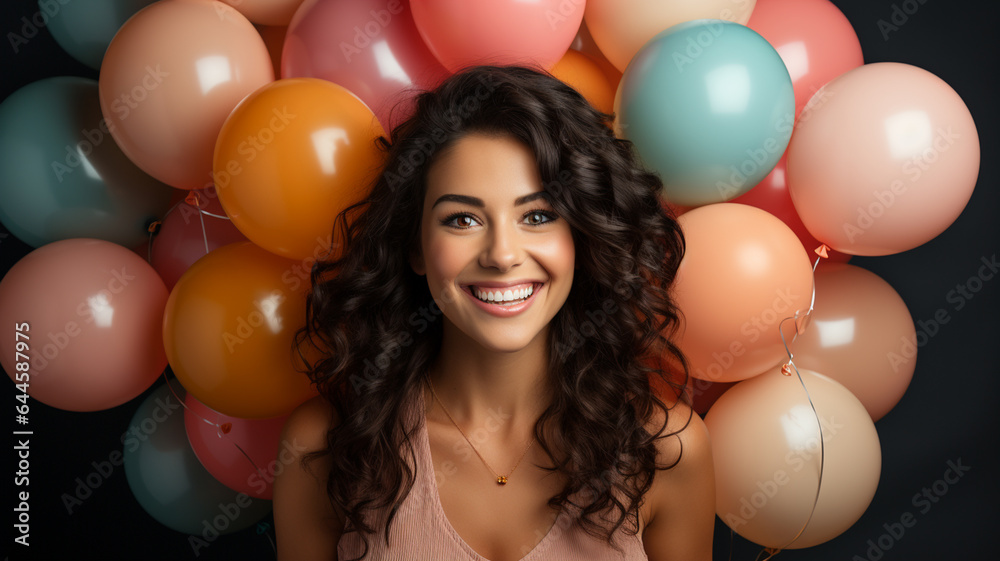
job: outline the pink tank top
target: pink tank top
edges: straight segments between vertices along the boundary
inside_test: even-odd
[[[365,560],[450,561],[489,561],[468,545],[448,521],[440,502],[430,451],[420,390],[415,391],[409,400],[408,420],[419,423],[413,442],[417,465],[416,475],[413,487],[398,509],[390,530],[388,548],[384,538],[384,529],[387,513],[379,513],[374,528],[382,528],[377,535],[368,536],[368,554]],[[526,548],[520,561],[562,560],[583,561],[622,561],[647,560],[640,534],[630,535],[620,530],[613,539],[622,551],[618,552],[605,541],[588,534],[574,522],[576,517],[571,514],[572,506],[566,506],[558,514],[553,524],[544,537],[530,551]],[[356,558],[363,550],[362,540],[357,532],[345,534],[338,544],[338,559]]]

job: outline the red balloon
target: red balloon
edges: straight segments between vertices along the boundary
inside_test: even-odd
[[[262,419],[247,419],[228,416],[213,410],[188,393],[185,399],[184,421],[186,432],[192,448],[201,463],[212,476],[228,487],[256,498],[271,500],[274,475],[281,469],[279,449],[280,435],[288,415]]]
[[[159,230],[152,243],[151,264],[163,280],[168,289],[172,289],[183,273],[197,260],[215,248],[247,239],[228,218],[219,218],[226,216],[213,188],[191,192],[199,194],[199,203],[205,213],[200,213],[198,207],[185,202],[180,202],[170,210],[164,218]]]
[[[822,244],[810,234],[795,210],[788,189],[786,169],[786,159],[784,155],[776,166],[764,179],[748,192],[733,199],[729,202],[746,204],[766,211],[780,219],[793,231],[802,243],[811,259],[815,260],[816,255],[813,251]],[[828,259],[833,262],[846,263],[852,256],[829,249],[828,254]]]
[[[763,36],[778,52],[785,64],[792,80],[796,103],[795,115],[797,120],[807,103],[820,87],[841,74],[864,63],[860,42],[852,26],[840,10],[828,0],[757,0],[747,26]]]
[[[368,106],[388,131],[411,114],[413,90],[432,89],[449,74],[424,44],[415,26],[407,0],[306,0],[299,8],[288,27],[282,52],[281,78],[310,77],[325,79],[347,88]],[[396,102],[403,102],[398,110],[392,111]]]

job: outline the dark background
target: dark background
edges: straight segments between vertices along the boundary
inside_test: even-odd
[[[1000,6],[995,2],[967,0],[833,0],[852,23],[860,39],[866,63],[893,61],[917,65],[941,77],[961,95],[974,117],[980,136],[983,161],[976,190],[964,212],[946,232],[921,247],[893,256],[852,259],[852,263],[877,273],[897,290],[907,304],[914,321],[931,319],[939,308],[947,310],[952,319],[920,347],[914,380],[899,405],[876,424],[883,452],[882,478],[871,506],[853,528],[831,541],[809,549],[782,551],[779,558],[856,560],[995,559],[995,532],[1000,521],[997,442],[1000,362],[995,352],[1000,342],[1000,326],[996,320],[1000,280],[987,281],[965,308],[956,312],[945,296],[977,272],[981,258],[990,259],[1000,248],[998,177],[997,97]],[[128,488],[123,467],[118,467],[71,516],[60,501],[62,493],[73,493],[76,479],[94,471],[91,462],[106,460],[112,451],[121,449],[120,436],[146,393],[130,402],[103,412],[71,413],[31,401],[32,442],[31,455],[31,546],[28,550],[7,539],[8,559],[194,559],[187,536],[162,526],[141,509]],[[6,38],[0,48],[2,66],[0,100],[28,83],[50,76],[71,75],[98,78],[98,73],[67,56],[44,29],[15,55]],[[272,559],[273,520],[265,518],[264,525],[221,537],[199,553],[198,559]],[[717,525],[715,559],[753,560],[762,548],[730,533],[721,522]],[[943,477],[950,460],[971,468],[924,512],[911,499]],[[5,38],[39,9],[34,0],[4,0],[0,15],[0,30]],[[0,270],[6,271],[31,249],[0,227]],[[894,5],[915,11],[899,29],[884,37],[877,22],[891,19]],[[917,522],[901,536],[890,537],[886,526],[898,522],[904,513],[911,513]],[[13,402],[14,385],[4,383],[4,402]],[[9,509],[4,526],[10,531],[14,516]],[[16,457],[11,451],[6,464],[15,471]],[[881,539],[879,552],[871,549]]]

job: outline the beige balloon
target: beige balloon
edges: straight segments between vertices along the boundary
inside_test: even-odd
[[[624,71],[630,60],[643,45],[663,30],[683,22],[698,19],[722,19],[745,25],[749,20],[757,0],[587,0],[584,20],[594,40],[606,58],[620,70]]]
[[[850,264],[822,262],[816,270],[816,301],[808,326],[790,347],[797,366],[821,372],[841,383],[861,401],[874,421],[878,421],[899,402],[910,383],[916,366],[917,344],[914,324],[904,301],[890,285],[874,273]]]
[[[731,528],[745,538],[766,547],[789,549],[809,547],[825,542],[843,533],[860,518],[874,497],[881,471],[881,450],[875,427],[863,405],[843,386],[830,378],[812,371],[799,369],[820,420],[819,425],[796,373],[786,377],[777,368],[737,384],[720,397],[704,418],[711,437],[716,477],[716,507],[718,516]],[[822,482],[819,474],[822,457]]]

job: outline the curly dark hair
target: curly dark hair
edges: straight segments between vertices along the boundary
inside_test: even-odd
[[[341,420],[327,434],[327,448],[306,458],[329,457],[333,463],[327,487],[330,498],[347,516],[347,532],[375,533],[363,517],[363,511],[390,508],[385,536],[401,502],[413,485],[414,474],[402,457],[412,457],[412,427],[406,427],[400,413],[406,395],[421,382],[440,348],[443,322],[427,320],[426,308],[435,306],[426,280],[410,269],[408,255],[419,243],[426,174],[436,155],[470,132],[510,137],[531,148],[554,210],[570,225],[579,265],[566,302],[550,323],[548,371],[555,389],[554,398],[534,426],[535,437],[548,456],[564,458],[548,469],[559,470],[568,478],[565,488],[547,501],[553,508],[573,504],[581,509],[578,520],[587,533],[610,541],[619,528],[638,533],[638,510],[657,470],[677,465],[657,465],[655,439],[663,438],[670,407],[659,397],[656,387],[671,387],[680,396],[689,379],[687,361],[672,341],[680,315],[668,292],[684,252],[684,240],[675,217],[659,197],[662,182],[639,164],[628,141],[615,138],[611,125],[613,116],[596,111],[577,91],[543,71],[518,66],[480,66],[454,74],[433,91],[418,94],[413,115],[377,142],[387,162],[366,198],[337,215],[335,227],[345,245],[340,255],[313,265],[306,326],[295,335],[300,351],[307,342],[322,353],[308,374]],[[566,448],[555,455],[541,430],[550,420]],[[660,430],[646,430],[656,407],[664,412]],[[570,498],[582,490],[589,503],[576,505]],[[598,521],[610,512],[611,527]]]

